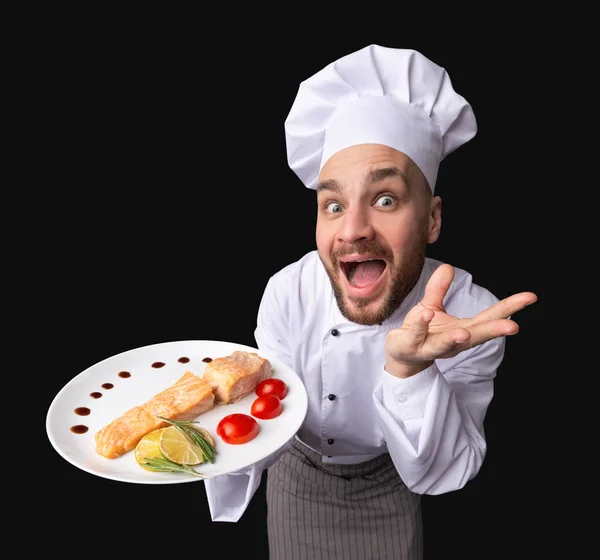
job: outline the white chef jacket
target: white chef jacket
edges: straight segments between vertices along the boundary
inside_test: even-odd
[[[287,364],[303,380],[308,396],[308,412],[295,438],[322,455],[323,462],[349,464],[363,462],[388,452],[407,488],[418,494],[440,494],[460,489],[479,472],[486,452],[483,421],[493,394],[493,380],[504,354],[505,338],[500,337],[461,353],[457,357],[438,360],[429,368],[407,379],[396,378],[385,371],[385,338],[388,331],[401,326],[408,311],[422,299],[427,281],[441,262],[427,257],[419,280],[397,311],[381,325],[363,326],[347,320],[339,311],[329,279],[315,250],[273,275],[268,282],[259,307],[255,337],[259,349]],[[237,472],[204,480],[212,521],[237,521],[242,516],[261,481],[262,472],[292,445],[291,439],[282,449],[258,463]],[[474,283],[470,274],[455,266],[455,277],[443,302],[448,314],[459,317],[471,317],[499,301],[490,291]]]

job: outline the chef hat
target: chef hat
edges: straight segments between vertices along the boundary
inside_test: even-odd
[[[445,70],[415,50],[391,48],[370,45],[331,63],[301,83],[294,102],[285,122],[285,128],[288,164],[308,188],[317,189],[319,171],[334,153],[351,146],[366,143],[383,144],[401,151],[412,159],[424,174],[433,192],[435,186],[439,164],[445,156],[472,138],[477,130],[475,116],[469,103],[453,89],[449,76]]]

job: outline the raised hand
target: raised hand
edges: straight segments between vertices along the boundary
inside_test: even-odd
[[[471,318],[458,318],[446,313],[443,304],[443,300],[450,286],[454,276],[454,268],[447,264],[442,264],[435,271],[428,282],[423,299],[409,311],[402,326],[389,332],[386,338],[386,371],[399,377],[409,377],[427,368],[437,359],[452,357],[463,351],[498,337],[516,334],[520,328],[510,317],[520,310],[537,301],[537,294],[530,292],[522,292],[505,298]]]

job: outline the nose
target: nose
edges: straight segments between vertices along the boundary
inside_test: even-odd
[[[339,222],[338,237],[338,241],[351,244],[360,241],[369,240],[374,237],[374,231],[368,215],[368,210],[358,207],[346,209],[344,216]]]

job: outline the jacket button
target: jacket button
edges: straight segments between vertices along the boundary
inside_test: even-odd
[[[329,394],[328,397],[329,400],[332,401],[336,399],[336,395],[332,394]]]
[[[334,439],[331,439],[331,438],[327,440],[327,442],[329,445],[333,445],[334,443]]]
[[[339,331],[337,329],[333,329],[331,332],[332,336],[337,336],[339,335]]]

